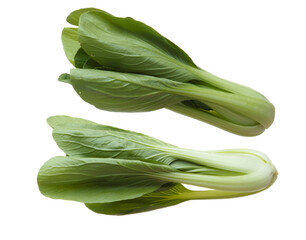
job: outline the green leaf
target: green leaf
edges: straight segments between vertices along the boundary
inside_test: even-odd
[[[57,127],[66,126],[76,126],[83,127],[81,126],[88,127],[96,127],[101,126],[103,125],[99,125],[91,121],[85,119],[72,117],[63,115],[56,115],[58,116],[53,116],[48,118],[47,121],[48,125],[53,128]],[[103,128],[104,130],[104,125]]]
[[[240,197],[250,195],[256,193],[244,193],[226,192],[214,190],[198,191],[193,191],[186,188],[182,184],[177,184],[169,188],[169,187],[162,186],[159,190],[154,192],[146,194],[141,197],[136,198],[127,200],[118,201],[106,203],[85,203],[86,207],[93,211],[97,213],[103,214],[114,215],[123,215],[132,214],[150,211],[162,208],[173,206],[186,201],[193,200],[221,199],[228,198]]]
[[[103,11],[96,8],[83,8],[81,9],[76,10],[69,14],[66,20],[69,23],[73,25],[78,26],[79,24],[79,19],[82,14],[87,12],[94,11]]]
[[[85,69],[96,69],[107,70],[116,71],[116,69],[111,67],[103,66],[98,63],[94,60],[81,48],[80,48],[76,54],[74,59],[76,68]]]
[[[159,150],[160,146],[167,146],[171,147],[171,145],[156,139],[139,133],[115,128],[109,126],[101,125],[89,122],[82,122],[81,119],[63,116],[56,116],[48,119],[48,123],[54,128],[53,133],[53,137],[57,144],[66,154],[70,156],[89,157],[110,158],[139,159],[149,159],[168,164],[174,161],[176,159]]]
[[[64,28],[62,32],[62,36],[61,37],[63,46],[66,56],[70,62],[74,65],[74,58],[76,54],[80,47],[80,45],[78,41],[78,29],[76,28]]]
[[[166,89],[173,88],[179,84],[183,84],[177,82],[145,75],[98,70],[88,69],[72,69],[70,73],[70,82],[76,91],[82,99],[98,108],[111,111],[130,112],[138,112],[151,111],[155,110],[178,103],[185,98],[184,96],[168,93]]]
[[[149,75],[171,79],[184,82],[195,79],[194,74],[187,68],[196,68],[196,66],[185,52],[173,43],[148,26],[131,18],[118,18],[102,11],[92,11],[81,14],[79,22],[79,41],[82,47],[89,56],[101,65],[117,69],[122,72],[131,72]]]
[[[64,73],[60,75],[58,79],[59,81],[71,84],[70,78],[70,74]]]
[[[166,182],[158,179],[155,175],[171,172],[176,170],[169,166],[158,162],[153,162],[134,160],[128,160],[101,158],[56,157],[55,157],[45,163],[39,171],[37,180],[41,193],[46,196],[52,198],[70,200],[89,203],[99,203],[117,201],[128,199],[136,198],[160,188]]]
[[[128,200],[125,200],[107,203],[85,203],[86,207],[93,211],[97,213],[103,214],[114,215],[123,215],[143,212],[150,211],[179,204],[187,200],[182,197],[185,192],[192,192],[180,184],[177,184],[171,188],[164,191],[160,190],[147,194],[146,194],[141,197],[136,198]]]

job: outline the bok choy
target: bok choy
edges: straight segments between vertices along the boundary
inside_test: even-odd
[[[259,192],[271,186],[277,177],[277,171],[267,156],[260,152],[248,149],[239,149],[212,151],[200,151],[180,148],[148,136],[138,133],[98,124],[87,120],[65,116],[57,116],[48,118],[48,123],[53,129],[53,138],[66,155],[52,158],[43,165],[38,174],[38,185],[42,194],[51,198],[77,201],[85,203],[88,208],[99,213],[119,215],[146,211],[174,205],[191,199],[208,199],[227,198],[245,196]],[[186,189],[182,184],[186,184],[208,188],[211,190],[195,191]]]
[[[184,51],[152,28],[131,18],[119,18],[98,9],[88,8],[74,11],[68,16],[67,21],[77,27],[64,28],[62,35],[62,42],[67,58],[76,68],[71,70],[69,74],[62,74],[58,80],[71,84],[77,93],[82,99],[100,109],[111,111],[130,112],[138,112],[151,111],[163,108],[197,119],[238,135],[253,136],[260,134],[271,125],[274,119],[274,106],[261,94],[249,88],[220,78],[198,67]]]

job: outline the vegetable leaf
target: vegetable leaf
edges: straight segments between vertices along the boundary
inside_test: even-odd
[[[70,73],[70,82],[76,91],[82,99],[100,109],[103,109],[111,111],[132,112],[140,112],[156,110],[166,106],[170,106],[177,103],[186,98],[186,97],[169,93],[165,91],[169,88],[174,88],[180,84],[170,80],[153,77],[145,75],[132,74],[128,73],[119,73],[110,71],[81,69],[73,69]]]
[[[177,184],[172,187],[164,190],[162,186],[158,191],[146,194],[141,197],[136,198],[127,200],[118,201],[106,203],[85,203],[86,207],[93,211],[97,213],[103,214],[114,215],[122,215],[133,214],[143,212],[150,211],[162,208],[173,206],[186,201],[193,200],[216,199],[222,199],[227,198],[240,197],[250,195],[255,193],[246,193],[224,192],[215,190],[197,191],[193,191],[186,188],[182,184]]]
[[[79,22],[79,19],[82,14],[87,12],[94,11],[103,11],[96,8],[83,8],[81,9],[76,10],[69,14],[66,20],[67,20],[67,22],[73,25],[78,26]]]
[[[182,197],[185,193],[192,192],[184,187],[182,184],[177,184],[171,188],[164,191],[158,191],[146,194],[141,197],[132,199],[113,202],[107,203],[85,203],[86,207],[93,211],[97,213],[112,215],[123,215],[142,212],[151,211],[157,209],[171,206],[176,205],[183,202],[187,200]]]
[[[159,189],[165,182],[151,177],[158,173],[166,173],[176,170],[167,165],[156,162],[151,162],[135,160],[128,160],[101,158],[88,158],[66,157],[54,157],[45,163],[41,168],[38,175],[38,182],[41,193],[51,198],[59,199],[71,200],[89,203],[98,203],[116,201],[127,199],[136,198],[145,194]]]
[[[62,32],[62,37],[61,35],[62,42],[66,56],[70,62],[74,65],[74,58],[77,52],[80,48],[80,45],[78,41],[78,29],[76,28],[64,28]]]
[[[53,133],[53,137],[59,147],[69,156],[113,158],[140,159],[149,159],[168,164],[174,161],[176,159],[160,151],[158,146],[167,146],[171,147],[171,145],[156,139],[139,133],[120,129],[94,123],[77,118],[75,118],[64,116],[57,116],[48,118],[49,125],[54,128]]]
[[[79,24],[79,41],[85,52],[101,65],[115,68],[123,72],[132,72],[172,79],[179,81],[186,81],[195,79],[193,74],[182,66],[196,67],[188,55],[182,50],[170,41],[148,26],[131,18],[118,18],[102,11],[92,11],[81,14]]]

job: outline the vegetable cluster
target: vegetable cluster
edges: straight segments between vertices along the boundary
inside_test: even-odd
[[[277,177],[277,171],[267,156],[261,152],[249,149],[237,149],[213,151],[200,151],[181,148],[142,134],[99,124],[83,119],[64,116],[56,116],[48,118],[48,123],[53,129],[53,138],[66,155],[53,157],[40,168],[37,179],[39,188],[42,194],[50,198],[70,200],[85,203],[86,207],[97,213],[120,215],[142,212],[175,205],[188,200],[230,198],[244,196],[260,192],[271,186]],[[77,27],[64,29],[62,33],[62,41],[67,58],[76,68],[60,76],[59,80],[71,84],[82,99],[98,108],[110,111],[133,112],[151,111],[164,108],[189,116],[233,133],[245,136],[254,136],[261,133],[272,124],[274,117],[274,106],[261,94],[249,88],[220,78],[198,67],[184,51],[150,27],[131,18],[119,18],[96,8],[88,8],[73,11],[66,20]],[[202,191],[189,190],[183,184],[207,188]]]
[[[48,118],[48,123],[53,129],[53,137],[59,147],[65,152],[66,156],[55,157],[46,162],[41,168],[38,175],[38,183],[41,193],[50,198],[70,200],[82,202],[90,209],[98,213],[120,215],[141,212],[174,205],[191,199],[209,199],[239,197],[256,193],[265,189],[272,185],[277,176],[277,171],[266,155],[258,151],[247,149],[238,149],[206,152],[180,148],[142,134],[99,124],[82,119],[65,116],[56,116]],[[190,191],[181,184],[188,184],[213,189],[202,191]]]
[[[77,68],[71,70],[69,74],[62,74],[58,80],[70,83],[82,99],[98,108],[110,111],[131,112],[139,112],[150,111],[165,108],[205,122],[230,132],[245,136],[254,136],[260,134],[271,125],[274,119],[274,106],[261,94],[249,88],[220,78],[198,67],[184,51],[150,27],[131,18],[119,18],[98,9],[88,8],[72,12],[66,20],[71,24],[78,27],[64,28],[62,35],[62,41],[67,58]]]

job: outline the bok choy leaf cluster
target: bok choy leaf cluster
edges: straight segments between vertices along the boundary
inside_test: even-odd
[[[198,67],[185,52],[169,40],[150,27],[129,17],[125,18],[116,17],[99,9],[89,8],[75,11],[68,16],[67,21],[76,27],[63,28],[62,41],[67,58],[76,68],[71,70],[69,74],[62,74],[58,80],[71,84],[77,93],[82,99],[100,109],[111,111],[128,112],[140,112],[151,111],[163,108],[197,119],[238,135],[253,136],[260,134],[271,125],[274,119],[274,106],[261,94],[249,88],[220,78]]]
[[[98,124],[87,120],[65,116],[56,116],[48,118],[48,123],[53,129],[53,138],[66,155],[53,157],[42,166],[38,174],[37,180],[41,193],[49,198],[71,200],[85,203],[86,207],[97,213],[121,215],[147,211],[174,205],[191,199],[213,199],[239,197],[257,193],[271,186],[277,177],[277,171],[267,156],[260,152],[248,149],[239,149],[212,151],[200,151],[180,148],[148,136],[138,133]],[[191,185],[208,188],[202,191],[191,191],[181,184]]]

